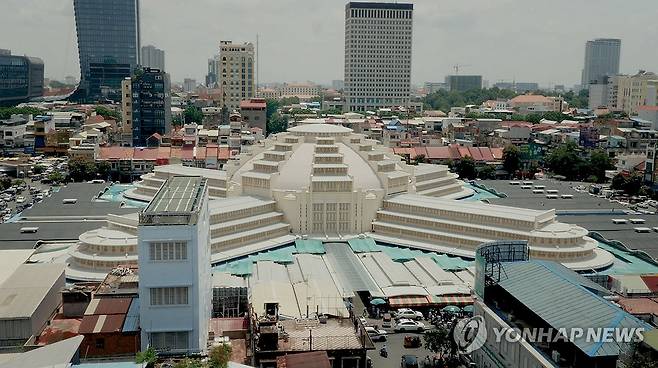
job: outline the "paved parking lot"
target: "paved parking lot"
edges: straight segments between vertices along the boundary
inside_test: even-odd
[[[628,248],[643,250],[653,257],[658,259],[658,232],[639,233],[634,230],[638,227],[645,227],[649,228],[658,227],[658,215],[643,214],[637,215],[627,215],[621,211],[630,209],[616,202],[593,196],[586,192],[573,189],[580,185],[586,186],[586,183],[570,182],[564,182],[552,180],[534,180],[534,185],[544,185],[546,189],[556,189],[561,194],[573,194],[573,199],[547,199],[544,194],[534,194],[531,189],[522,189],[520,185],[510,185],[508,180],[484,180],[479,182],[490,188],[494,188],[498,191],[507,194],[508,198],[498,198],[490,199],[489,203],[537,209],[541,210],[555,208],[557,212],[559,221],[575,224],[599,233],[608,239],[622,241]],[[625,224],[613,224],[612,219],[630,219],[640,218],[645,220],[645,224],[633,224],[629,222]]]

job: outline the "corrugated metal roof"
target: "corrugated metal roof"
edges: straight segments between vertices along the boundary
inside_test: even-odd
[[[562,328],[570,329],[577,328],[618,328],[647,327],[644,323],[602,298],[592,293],[579,282],[577,278],[569,274],[573,272],[565,268],[561,269],[547,262],[537,261],[527,261],[523,262],[503,263],[503,279],[497,284],[552,327],[557,329]],[[619,355],[620,346],[614,342],[602,342],[588,341],[585,336],[574,340],[574,344],[587,355],[592,357]]]
[[[13,318],[30,318],[52,288],[57,287],[57,283],[62,282],[60,287],[64,287],[64,265],[56,263],[40,263],[36,264],[21,264],[15,271],[0,287],[0,318],[8,319]]]
[[[85,312],[85,315],[118,314],[126,314],[130,307],[132,298],[104,298],[98,299],[92,299]]]
[[[122,332],[135,332],[139,331],[139,320],[140,302],[139,298],[133,298],[132,303],[131,303],[127,313],[125,319],[122,330]]]
[[[125,319],[125,315],[85,315],[83,318],[78,331],[81,334],[106,333],[120,332],[122,328]]]
[[[343,243],[329,243],[324,246],[327,253],[325,257],[326,262],[331,266],[343,289],[343,295],[347,291],[351,292],[358,291],[368,291],[374,297],[384,297],[385,295],[372,278],[363,265],[357,258],[348,245]]]

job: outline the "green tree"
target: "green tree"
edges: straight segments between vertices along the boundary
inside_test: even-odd
[[[496,168],[492,165],[485,165],[480,168],[479,168],[477,173],[478,177],[479,178],[484,180],[491,179],[495,179]]]
[[[288,127],[288,118],[277,113],[275,113],[267,123],[266,129],[267,131],[267,135],[274,134],[286,131]]]
[[[184,114],[184,122],[188,124],[190,123],[194,123],[201,124],[203,120],[203,115],[202,110],[195,106],[188,106],[184,111],[183,116]]]
[[[605,151],[598,149],[591,152],[589,159],[589,171],[592,176],[596,177],[595,182],[603,182],[605,179],[605,171],[615,168],[610,157]]]
[[[266,102],[266,117],[268,122],[272,116],[276,113],[280,107],[281,106],[279,101],[275,99],[267,99]]]
[[[96,114],[102,116],[106,119],[112,119],[116,121],[121,121],[121,115],[118,111],[102,106],[97,106],[95,109]]]
[[[413,157],[413,162],[414,160],[417,164],[420,163],[425,163],[430,162],[424,154],[420,154]]]
[[[568,180],[574,180],[578,178],[583,174],[580,170],[582,170],[584,162],[582,158],[579,156],[578,147],[574,142],[566,142],[568,143],[562,144],[553,150],[548,156],[546,160],[548,167],[553,173],[564,176]]]
[[[136,363],[141,364],[146,364],[147,367],[153,367],[157,361],[157,353],[153,347],[149,346],[146,350],[138,352],[136,356]]]
[[[0,107],[0,119],[9,119],[12,115],[16,114],[29,115],[29,114],[34,115],[39,115],[43,113],[41,109],[30,107]]]
[[[97,173],[97,168],[94,162],[88,159],[80,157],[75,157],[70,159],[68,163],[69,173],[70,177],[75,181],[79,181],[90,180],[95,178]]]
[[[507,171],[510,176],[512,176],[520,169],[521,165],[521,152],[519,148],[513,145],[509,145],[504,148],[503,153],[503,168]]]
[[[439,354],[442,356],[450,353],[452,344],[450,333],[449,329],[443,328],[439,328],[424,332],[424,347],[428,350],[435,354]]]
[[[455,169],[457,174],[463,179],[475,179],[477,173],[475,160],[471,156],[467,156],[460,159],[455,165]]]
[[[63,174],[61,172],[57,171],[53,171],[48,175],[48,179],[54,183],[59,183],[63,182],[65,178]]]
[[[231,357],[232,349],[230,345],[226,344],[220,344],[222,345],[215,346],[211,348],[208,355],[210,368],[227,368],[229,362]]]
[[[112,169],[110,163],[106,161],[100,161],[96,163],[96,169],[97,175],[101,178],[105,180],[107,180],[110,175]]]
[[[45,170],[46,168],[42,165],[35,165],[32,169],[33,174],[42,174]]]
[[[7,176],[2,176],[4,177],[0,178],[0,189],[4,190],[9,188],[12,184],[12,180],[11,178]]]

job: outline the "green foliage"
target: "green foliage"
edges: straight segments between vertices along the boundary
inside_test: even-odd
[[[442,90],[429,94],[423,99],[423,103],[433,109],[437,109],[448,112],[452,106],[479,105],[488,100],[505,99],[510,99],[517,95],[513,91],[494,88],[488,89],[477,89],[465,91],[448,91]]]
[[[11,178],[7,176],[4,176],[0,178],[0,189],[3,190],[8,189],[12,184],[12,180]]]
[[[455,163],[455,170],[458,175],[463,179],[475,179],[476,175],[477,175],[476,166],[475,160],[470,156],[465,156]]]
[[[300,99],[298,97],[294,96],[292,97],[285,97],[280,99],[279,102],[280,106],[285,106],[294,104],[298,104],[300,103]]]
[[[175,126],[179,127],[183,125],[182,118],[180,116],[176,116],[172,118],[172,125]]]
[[[153,365],[156,363],[157,359],[157,354],[154,348],[150,346],[149,346],[146,350],[138,352],[136,356],[136,363],[141,364]]]
[[[578,171],[583,167],[584,160],[579,156],[578,147],[574,142],[568,142],[557,147],[548,155],[547,160],[548,167],[553,173],[564,176],[568,180],[577,180],[581,173]]]
[[[424,344],[425,348],[435,354],[439,354],[443,355],[450,352],[452,343],[449,329],[443,328],[439,328],[432,330],[426,331],[424,334]]]
[[[514,175],[520,168],[521,164],[521,152],[519,148],[513,145],[509,145],[503,149],[503,167],[510,175]]]
[[[420,154],[413,157],[413,161],[418,164],[419,163],[428,163],[429,161],[424,154]]]
[[[612,180],[611,184],[611,188],[617,190],[623,190],[626,194],[631,196],[645,194],[646,190],[643,186],[643,179],[642,174],[638,173],[629,176],[625,176],[621,174],[617,174]]]
[[[186,358],[182,360],[177,362],[172,366],[175,368],[204,368],[204,364],[199,360],[190,358]]]
[[[188,124],[193,123],[201,124],[203,119],[203,114],[200,108],[199,108],[195,106],[188,106],[184,111],[183,116],[184,114],[184,122]]]
[[[95,109],[96,114],[102,116],[106,119],[112,119],[116,121],[121,121],[121,114],[117,111],[116,110],[107,108],[103,106],[97,106]]]
[[[97,172],[97,168],[96,164],[92,161],[81,157],[76,157],[69,160],[68,164],[70,177],[75,181],[81,181],[95,179]]]
[[[272,116],[277,112],[281,105],[279,101],[275,99],[267,99],[266,102],[266,117],[268,122]]]
[[[589,173],[597,179],[592,182],[601,182],[605,180],[605,171],[615,168],[610,157],[605,151],[598,149],[591,152],[589,159]]]
[[[42,165],[35,165],[32,169],[33,174],[40,174],[44,172],[46,168]]]
[[[586,158],[581,157],[577,144],[573,142],[569,142],[556,147],[548,156],[546,162],[549,170],[556,174],[564,176],[568,180],[594,180],[599,183],[605,181],[605,171],[613,168],[612,162],[608,154],[601,150],[595,150]]]
[[[286,131],[288,127],[288,118],[277,113],[275,113],[268,121],[266,126],[267,134],[268,135]]]
[[[215,346],[211,348],[208,355],[209,361],[209,366],[212,368],[227,368],[231,356],[232,350],[231,346],[227,344],[220,344],[222,345]]]
[[[25,181],[21,179],[15,179],[12,181],[12,185],[16,186],[20,186],[25,184]]]
[[[322,110],[318,113],[320,117],[330,115],[338,115],[342,114],[342,110],[341,110],[337,108],[331,108],[333,109]]]
[[[52,181],[54,183],[61,183],[65,178],[63,174],[61,172],[57,171],[53,171],[48,175],[48,179]]]
[[[485,180],[490,179],[495,179],[496,168],[492,165],[485,165],[483,166],[477,170],[477,174],[478,178]]]
[[[29,107],[0,107],[0,119],[9,119],[12,115],[19,114],[28,115],[30,114],[35,115],[39,115],[43,113],[43,111],[37,108]]]
[[[98,176],[103,179],[107,179],[109,176],[112,169],[110,163],[106,161],[99,161],[96,165],[96,171]]]

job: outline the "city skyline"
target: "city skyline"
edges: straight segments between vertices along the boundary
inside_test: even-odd
[[[575,4],[565,1],[548,4],[533,4],[512,0],[490,4],[482,0],[465,4],[452,0],[439,3],[428,0],[413,1],[417,14],[414,23],[412,84],[421,84],[426,81],[442,81],[445,75],[454,73],[452,66],[456,64],[468,65],[459,74],[480,74],[492,85],[499,80],[536,81],[542,86],[579,83],[583,61],[585,41],[596,38],[620,38],[624,45],[621,58],[620,73],[635,73],[639,69],[651,70],[658,59],[658,50],[646,48],[642,40],[658,38],[658,26],[650,20],[655,5],[649,0],[634,2],[635,21],[629,24],[618,23],[612,0],[593,8],[584,2]],[[207,59],[218,52],[220,39],[255,43],[257,32],[260,36],[260,83],[312,80],[323,84],[343,77],[344,33],[344,7],[347,1],[315,1],[285,0],[274,2],[250,1],[206,1],[193,4],[180,4],[169,1],[142,0],[141,4],[142,44],[155,44],[167,52],[168,68],[173,80],[180,81],[187,77],[203,80],[207,70]],[[68,75],[79,76],[72,0],[55,0],[47,2],[8,0],[4,8],[9,10],[0,15],[0,31],[21,34],[20,38],[6,40],[2,47],[12,49],[14,54],[36,56],[44,60],[47,77],[62,79]],[[36,26],[30,20],[38,15],[50,14]],[[534,14],[543,14],[546,21],[538,22]],[[280,52],[293,44],[295,52]],[[582,19],[598,19],[599,22],[583,22]],[[254,14],[254,6],[264,15]]]

